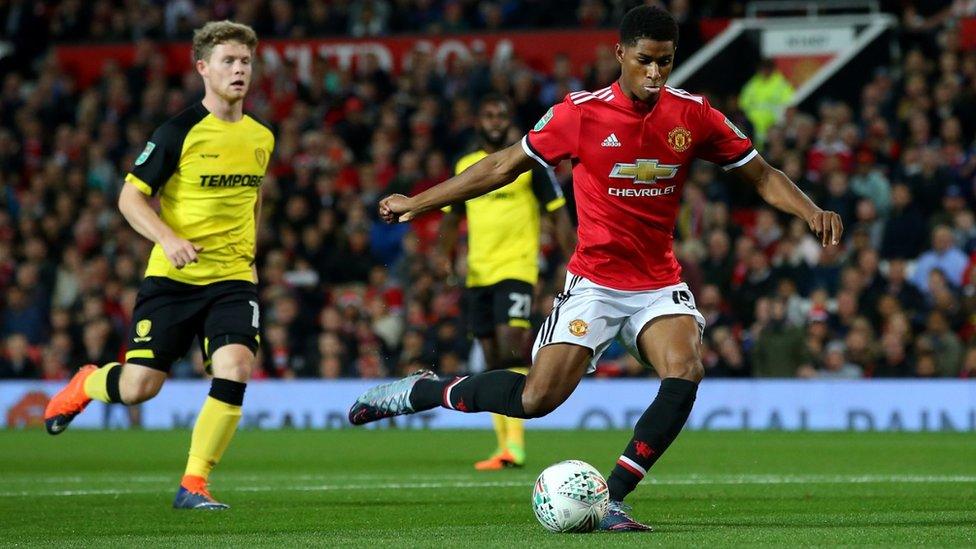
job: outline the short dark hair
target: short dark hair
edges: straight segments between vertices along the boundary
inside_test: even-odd
[[[632,9],[625,14],[620,25],[620,44],[627,46],[634,46],[641,39],[648,39],[658,41],[673,41],[676,47],[678,43],[678,25],[676,20],[667,10],[654,6],[639,6]]]
[[[483,107],[489,104],[499,103],[505,106],[511,115],[513,112],[513,105],[509,97],[501,93],[495,92],[490,92],[482,96],[478,104],[478,112],[480,112]]]

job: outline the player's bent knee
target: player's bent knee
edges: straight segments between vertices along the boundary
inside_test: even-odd
[[[156,396],[159,392],[166,378],[166,374],[160,371],[134,364],[126,364],[120,378],[120,393],[123,403],[130,405],[142,403]]]
[[[146,384],[138,386],[127,396],[123,396],[123,402],[128,405],[133,405],[142,403],[155,397],[161,388],[161,385],[154,385]]]
[[[522,394],[522,403],[526,418],[537,418],[545,416],[556,409],[561,402],[554,398],[553,399],[552,395],[543,391],[534,390],[526,386]]]
[[[252,360],[236,360],[229,362],[224,362],[219,365],[215,362],[213,368],[213,377],[246,383],[250,379],[251,373],[251,364]]]
[[[700,383],[704,376],[704,367],[700,359],[695,357],[668,362],[667,377],[674,377]]]
[[[253,351],[248,346],[234,343],[222,346],[214,351],[212,361],[212,368],[214,377],[241,382],[247,382],[250,377],[255,356]]]

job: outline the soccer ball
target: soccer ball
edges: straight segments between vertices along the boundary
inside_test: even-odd
[[[608,486],[603,476],[593,467],[587,463],[577,460],[568,460],[554,464],[543,471],[536,481],[533,492],[533,507],[536,517],[545,528],[553,532],[589,532],[595,530],[606,514],[609,500]]]

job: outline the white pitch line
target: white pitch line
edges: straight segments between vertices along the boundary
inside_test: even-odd
[[[868,475],[728,475],[711,477],[694,475],[684,478],[679,477],[669,478],[647,478],[642,482],[651,484],[670,485],[697,485],[720,484],[728,485],[749,484],[838,484],[849,483],[856,484],[879,483],[971,483],[976,482],[976,476],[972,475],[895,475],[872,474]]]
[[[713,477],[701,476],[651,478],[645,479],[644,484],[661,485],[757,485],[780,484],[816,484],[923,483],[976,483],[976,476],[967,475],[778,475],[726,475]],[[531,479],[527,477],[523,480],[447,482],[440,481],[418,482],[345,483],[309,485],[276,485],[228,486],[221,489],[226,492],[276,492],[297,491],[301,492],[330,491],[481,488],[498,488],[527,487],[531,485]],[[101,489],[13,491],[0,491],[0,497],[63,497],[97,495],[118,495],[148,493],[160,493],[164,489],[147,487],[132,489]]]
[[[226,473],[220,475],[220,480],[226,482],[240,482],[267,481],[273,479],[280,479],[286,481],[327,481],[360,480],[364,481],[375,480],[394,481],[401,480],[434,481],[453,480],[466,480],[471,478],[471,474],[446,474],[442,475],[430,474],[307,474],[292,475],[288,474],[274,474],[258,475]],[[19,478],[0,479],[0,488],[12,485],[61,484],[111,482],[130,484],[173,482],[179,479],[178,475],[125,475],[96,473],[89,476],[46,476],[38,478],[32,474]]]

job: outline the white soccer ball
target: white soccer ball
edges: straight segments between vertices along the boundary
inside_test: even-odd
[[[568,460],[554,464],[543,471],[536,481],[533,492],[533,509],[538,520],[547,529],[553,532],[589,532],[595,530],[606,514],[609,501],[608,487],[605,479],[596,469],[587,463],[577,460]]]

